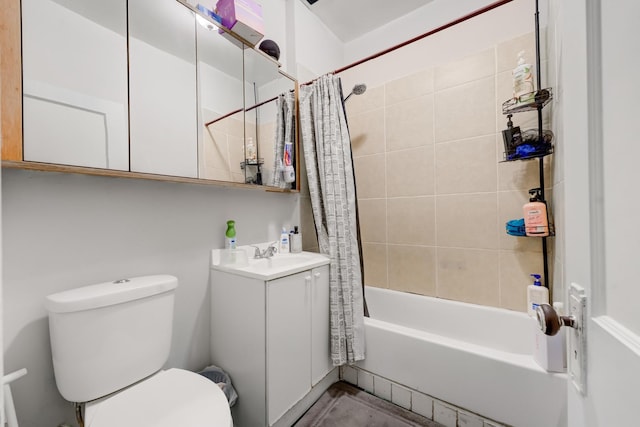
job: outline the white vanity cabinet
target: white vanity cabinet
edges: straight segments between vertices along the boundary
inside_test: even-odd
[[[240,427],[272,426],[291,408],[311,391],[312,387],[325,377],[333,368],[330,358],[329,335],[329,265],[321,265],[291,274],[269,280],[263,280],[213,268],[211,272],[212,327],[211,346],[212,363],[229,373],[239,397],[237,403],[233,408],[234,424]]]

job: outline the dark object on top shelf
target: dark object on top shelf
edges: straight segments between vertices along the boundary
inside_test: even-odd
[[[277,60],[279,60],[280,55],[280,51],[279,47],[275,41],[269,39],[265,39],[261,43],[260,42],[259,49]]]
[[[551,88],[546,88],[535,92],[534,98],[526,102],[521,102],[520,99],[527,99],[531,97],[531,93],[525,94],[518,98],[512,98],[504,102],[502,105],[503,114],[510,114],[528,111],[534,111],[546,105],[552,98],[552,93]]]

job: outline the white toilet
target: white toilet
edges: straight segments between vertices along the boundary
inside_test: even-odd
[[[156,275],[122,280],[77,288],[45,297],[48,312],[53,363],[58,390],[66,400],[77,403],[76,410],[82,414],[85,427],[206,427],[232,427],[230,408],[225,395],[215,383],[197,373],[180,369],[161,370],[168,357],[171,343],[174,300],[177,278],[167,275]]]

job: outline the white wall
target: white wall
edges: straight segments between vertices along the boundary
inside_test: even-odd
[[[435,0],[409,14],[397,19],[346,44],[344,53],[345,63],[351,63],[413,38],[474,11],[482,8],[494,2],[493,0],[458,0],[454,1],[442,0]],[[521,24],[529,26],[529,19],[522,21]],[[485,28],[485,31],[491,31],[491,28]],[[528,31],[523,29],[522,34]]]
[[[516,0],[494,10],[421,40],[349,69],[340,74],[345,92],[349,91],[356,83],[365,83],[370,89],[396,79],[410,75],[435,65],[450,62],[474,54],[491,46],[523,34],[534,32],[533,14],[535,5],[527,0]],[[380,42],[378,51],[392,46]],[[366,57],[366,51],[360,50],[360,58]],[[423,25],[422,30],[415,29],[421,34],[428,30]],[[453,19],[469,12],[460,11]],[[513,66],[515,67],[517,58],[514,53]],[[363,37],[375,36],[374,31]],[[536,58],[526,58],[531,61]],[[442,21],[439,25],[449,21]],[[376,42],[374,37],[371,42]]]
[[[176,301],[173,343],[167,366],[198,370],[209,364],[209,250],[222,247],[227,219],[235,219],[239,242],[243,244],[277,239],[280,227],[298,225],[298,195],[196,185],[53,173],[5,170],[2,177],[2,218],[3,240],[5,337],[4,350],[6,373],[26,366],[30,373],[13,385],[20,425],[35,427],[50,427],[73,420],[72,407],[58,395],[53,375],[47,317],[42,301],[46,295],[75,287],[132,276],[163,273],[176,275],[179,279]],[[246,319],[229,319],[230,323]]]
[[[298,0],[295,0],[295,47],[297,66],[296,75],[301,83],[306,83],[309,77],[315,78],[339,68],[344,64],[343,43],[314,15]]]

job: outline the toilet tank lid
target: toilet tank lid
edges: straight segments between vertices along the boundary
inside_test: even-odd
[[[52,313],[69,313],[114,305],[147,297],[171,291],[177,287],[178,282],[176,277],[169,275],[153,275],[124,279],[86,286],[65,291],[47,296],[45,300],[46,309]]]

